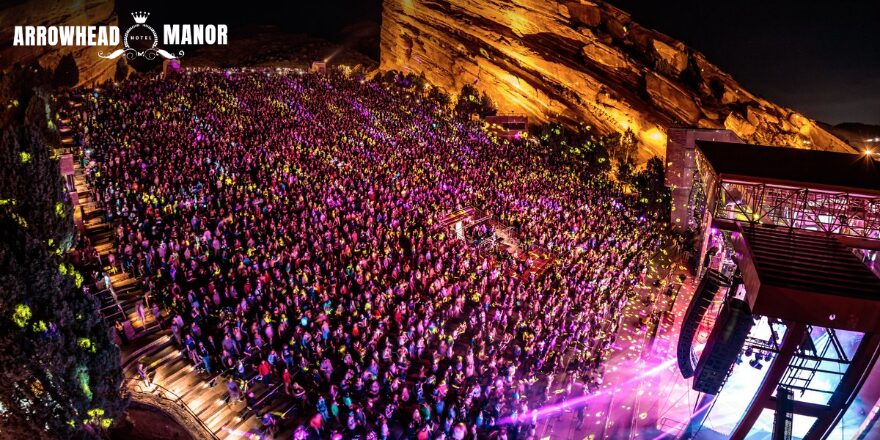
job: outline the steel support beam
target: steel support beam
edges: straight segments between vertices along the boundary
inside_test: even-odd
[[[871,371],[880,353],[880,333],[871,333],[864,336],[848,369],[828,403],[830,410],[825,414],[818,418],[806,435],[803,440],[818,440],[827,438],[836,424],[842,417],[845,411],[857,396],[859,390]]]
[[[812,403],[799,401],[793,401],[794,408],[793,412],[795,414],[813,417],[819,417],[825,414],[830,410],[828,406]],[[777,404],[777,400],[775,396],[771,396],[766,402],[764,408],[774,410],[776,410]]]
[[[737,426],[733,431],[730,438],[734,440],[744,440],[767,404],[789,365],[806,333],[806,325],[798,323],[790,323],[781,345],[780,351],[770,366],[761,385]]]

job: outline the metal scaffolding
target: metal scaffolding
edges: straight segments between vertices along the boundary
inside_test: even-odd
[[[715,205],[711,210],[716,218],[744,221],[753,224],[770,224],[795,229],[802,229],[867,239],[880,239],[880,198],[843,192],[832,192],[806,188],[798,188],[779,185],[723,179],[716,187]]]

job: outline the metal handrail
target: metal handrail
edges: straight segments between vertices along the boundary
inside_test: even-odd
[[[136,383],[142,381],[142,379],[138,377],[131,377],[127,379],[128,384],[127,389],[131,392],[156,396],[162,399],[175,403],[185,410],[189,415],[193,417],[204,430],[215,440],[221,440],[217,436],[192,410],[183,400],[182,397],[164,387],[156,382],[150,382],[151,391],[142,390],[140,386]],[[154,393],[155,390],[160,390],[164,393]],[[174,398],[172,399],[167,397],[168,394]]]

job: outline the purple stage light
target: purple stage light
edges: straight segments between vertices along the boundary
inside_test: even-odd
[[[593,394],[582,396],[567,400],[561,403],[546,406],[532,410],[529,417],[531,420],[538,421],[546,419],[566,409],[573,410],[584,406],[589,402],[605,394],[611,394],[613,390],[600,391]],[[656,375],[667,369],[675,363],[675,358],[665,360],[665,361],[621,383],[616,385],[615,390],[619,390],[622,387]],[[514,424],[522,420],[522,416],[513,417],[509,416],[501,419],[496,424],[501,425]]]

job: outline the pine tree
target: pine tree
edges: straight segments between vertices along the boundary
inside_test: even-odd
[[[76,60],[71,52],[62,56],[54,72],[53,84],[57,87],[73,87],[79,83],[79,72]]]
[[[497,114],[497,109],[494,103],[485,91],[481,94],[480,101],[480,117],[492,116]]]
[[[619,136],[618,141],[612,144],[613,147],[612,152],[613,158],[618,165],[625,164],[632,166],[634,163],[637,147],[636,137],[633,131],[629,128]]]
[[[60,142],[49,95],[39,84],[49,84],[49,75],[31,67],[15,70],[2,78],[4,102],[16,103],[3,110],[3,129],[0,138],[0,232],[0,382],[0,438],[71,438],[96,436],[121,416],[126,402],[121,396],[122,375],[118,349],[110,340],[108,328],[100,316],[97,302],[81,291],[82,278],[67,260],[65,254],[73,239],[73,225],[56,159],[52,159],[51,148]]]
[[[123,81],[128,78],[129,72],[129,68],[125,56],[118,59],[115,67],[114,80],[117,81]]]
[[[483,91],[482,96],[479,92],[473,85],[465,84],[462,88],[459,94],[453,111],[460,117],[466,118],[470,118],[475,115],[481,117],[493,115],[497,113],[494,105],[489,97]]]
[[[646,164],[646,168],[634,177],[633,183],[640,196],[639,205],[656,218],[665,221],[669,220],[671,213],[671,194],[669,190],[665,185],[665,172],[663,162],[659,157],[653,156]]]

